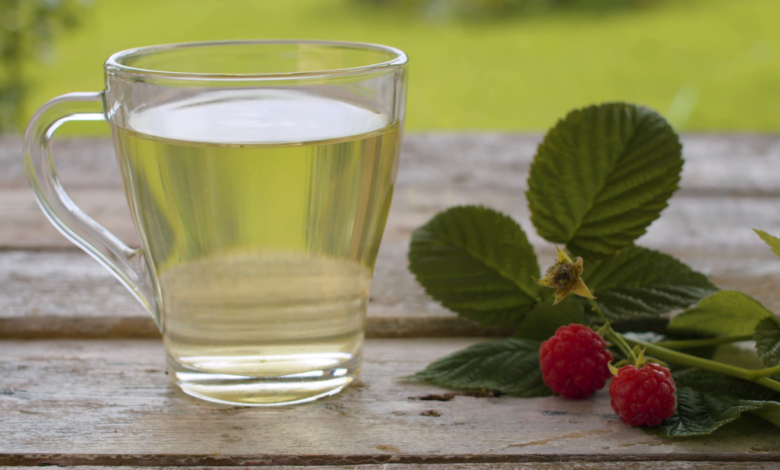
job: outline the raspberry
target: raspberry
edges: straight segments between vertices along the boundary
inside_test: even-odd
[[[573,399],[584,399],[604,387],[606,378],[612,377],[607,365],[613,358],[612,354],[606,349],[606,342],[595,332],[586,326],[578,324],[559,327],[553,337],[543,342],[540,348],[540,363],[544,382],[556,393],[566,398]]]
[[[610,385],[611,406],[620,417],[621,421],[632,426],[656,426],[673,414],[676,406],[675,385],[668,368],[654,363],[649,363],[638,369],[632,365],[627,365],[619,369],[617,374],[613,379]]]

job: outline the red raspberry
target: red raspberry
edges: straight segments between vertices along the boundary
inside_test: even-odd
[[[606,378],[612,377],[607,365],[613,358],[612,354],[606,349],[606,342],[595,332],[582,324],[572,324],[559,328],[553,337],[543,342],[540,348],[540,363],[544,382],[556,393],[566,398],[573,399],[584,399],[604,387]]]
[[[638,426],[642,425],[655,426],[673,415],[676,406],[675,385],[668,368],[654,363],[649,363],[638,369],[632,365],[627,365],[619,369],[618,373],[613,379],[610,385],[611,406],[620,417],[621,421],[632,426]]]

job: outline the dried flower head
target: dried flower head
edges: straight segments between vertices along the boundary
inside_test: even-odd
[[[583,271],[583,259],[578,257],[574,262],[563,250],[557,249],[558,255],[558,261],[547,270],[545,277],[535,282],[543,286],[556,289],[554,306],[563,300],[570,293],[593,299],[595,298],[591,293],[580,277]]]

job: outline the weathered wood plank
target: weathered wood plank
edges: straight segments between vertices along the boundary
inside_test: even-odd
[[[523,192],[528,168],[542,136],[538,134],[464,133],[439,133],[405,135],[399,185],[422,183],[465,187],[498,186]],[[780,137],[776,135],[738,134],[688,134],[682,136],[686,161],[682,185],[684,192],[702,194],[739,195],[780,195]],[[54,139],[54,152],[61,178],[67,187],[119,187],[121,183],[110,139]],[[21,158],[22,146],[20,138],[0,137],[0,187],[27,187]]]
[[[780,197],[694,197],[677,195],[655,223],[650,226],[646,235],[639,240],[640,244],[665,251],[695,249],[703,249],[758,252],[765,246],[750,229],[761,228],[771,233],[780,234]],[[427,185],[419,187],[399,187],[395,194],[384,236],[383,242],[408,241],[413,230],[426,222],[438,212],[456,205],[481,204],[509,214],[519,222],[528,234],[530,242],[540,248],[550,245],[535,234],[522,191],[502,192],[496,188],[464,189],[453,187]],[[73,248],[72,244],[57,231],[43,215],[29,189],[0,189],[0,249]],[[130,218],[124,194],[117,189],[77,189],[70,192],[74,200],[100,223],[133,247],[138,245],[138,238]]]
[[[45,251],[13,251],[0,251],[0,338],[71,338],[158,337],[159,333],[150,316],[108,272],[85,254],[75,250]],[[369,337],[444,336],[500,335],[501,330],[480,328],[475,329],[474,324],[458,318],[427,298],[405,269],[400,270],[393,268],[397,264],[405,265],[405,261],[395,256],[382,265],[389,269],[377,268],[377,292],[370,297],[367,333]],[[395,255],[403,252],[399,248]]]
[[[642,245],[670,252],[708,251],[750,252],[760,254],[766,247],[750,229],[759,228],[780,235],[780,198],[724,197],[697,197],[675,196],[661,216],[638,241]],[[429,220],[437,212],[456,205],[482,204],[512,215],[525,229],[532,244],[538,249],[550,251],[550,244],[536,235],[522,194],[516,191],[510,194],[500,192],[493,187],[464,191],[450,187],[425,186],[417,188],[399,188],[396,192],[382,243],[408,242],[412,231]],[[66,239],[45,219],[29,190],[20,189],[8,190],[0,189],[0,249],[73,248],[72,244]],[[131,221],[124,194],[103,189],[71,191],[73,199],[107,228],[131,245],[136,246],[138,238]]]
[[[10,338],[59,337],[155,337],[158,333],[150,318],[112,276],[95,262],[79,251],[11,251],[0,252],[0,337]],[[406,259],[407,240],[386,240],[381,248],[370,299],[367,332],[370,337],[437,336],[479,336],[500,334],[499,330],[475,328],[473,324],[457,318],[427,297],[408,271]],[[780,264],[750,231],[746,240],[731,245],[724,228],[722,242],[697,245],[695,237],[679,236],[680,247],[662,247],[712,278],[719,287],[741,290],[756,297],[772,310],[780,313]],[[541,260],[554,258],[549,246],[540,245]],[[711,230],[717,236],[718,228]],[[731,241],[741,239],[736,235]]]
[[[395,379],[421,368],[429,361],[474,342],[461,339],[394,340],[368,340],[362,380],[341,394],[327,400],[289,408],[257,409],[211,405],[191,399],[174,390],[164,373],[164,356],[160,342],[145,340],[83,341],[4,341],[0,356],[0,417],[0,465],[31,465],[42,463],[65,465],[345,465],[395,463],[422,464],[561,462],[703,462],[780,462],[780,430],[753,418],[746,426],[730,426],[706,438],[675,440],[658,438],[620,423],[612,411],[605,390],[584,401],[569,401],[555,397],[523,399],[509,397],[479,398],[460,395],[449,401],[419,400],[438,389]]]
[[[648,246],[661,249],[677,248],[748,249],[757,250],[762,246],[749,228],[760,227],[771,232],[780,232],[780,170],[780,136],[690,136],[685,139],[689,155],[680,193],[641,241]],[[410,136],[406,139],[394,201],[385,235],[385,241],[408,240],[410,232],[440,210],[459,204],[483,204],[511,214],[527,229],[535,245],[546,244],[533,233],[524,198],[526,170],[540,136],[487,134],[461,135],[434,134]],[[132,245],[137,243],[109,141],[67,141],[63,143],[61,176],[75,201],[104,225]],[[15,248],[72,247],[43,217],[24,181],[20,147],[17,140],[3,139],[0,145],[0,247]]]
[[[780,463],[764,462],[687,462],[674,461],[654,462],[650,461],[630,462],[601,462],[567,461],[563,463],[547,463],[543,462],[470,464],[380,464],[337,466],[316,466],[316,470],[558,470],[563,468],[576,470],[701,470],[767,470],[780,468]],[[251,470],[298,470],[311,469],[311,466],[256,466],[242,467]],[[204,467],[156,467],[145,467],[151,470],[198,470]],[[104,470],[106,467],[88,466],[72,466],[70,470]],[[138,470],[138,466],[114,466],[111,470]],[[7,470],[26,470],[30,467],[3,467]],[[235,467],[207,467],[211,470],[227,470]]]
[[[0,338],[148,338],[160,336],[151,318],[109,273],[85,254],[72,250],[50,251],[14,251],[0,251]],[[367,332],[368,337],[414,337],[502,335],[501,329],[478,328],[473,323],[460,319],[429,298],[406,269],[406,244],[397,242],[385,244],[382,249],[369,302]],[[711,276],[714,282],[721,287],[740,290],[754,296],[775,312],[780,312],[780,263],[768,251],[762,256],[708,252],[700,253],[682,253],[684,259],[697,269]],[[553,252],[545,252],[543,256],[551,258]]]
[[[113,150],[113,142],[107,138],[85,139],[54,139],[53,141],[53,152],[59,175],[61,179],[69,188],[82,187],[94,188],[107,187],[114,188],[121,187],[121,179]],[[0,187],[9,188],[28,188],[24,166],[22,162],[23,146],[20,137],[0,137]]]
[[[491,335],[500,331],[479,329],[449,313],[426,297],[407,270],[406,252],[411,232],[439,211],[458,204],[483,204],[509,213],[524,226],[544,265],[553,259],[552,246],[534,234],[523,193],[528,164],[540,137],[535,135],[461,134],[412,135],[406,140],[397,189],[376,268],[369,309],[368,335],[373,337]],[[780,264],[751,230],[755,226],[780,235],[780,136],[685,136],[687,162],[682,191],[639,243],[671,253],[712,277],[721,287],[744,290],[780,312]],[[18,141],[6,139],[0,141],[0,248],[7,250],[0,255],[0,337],[154,337],[158,333],[148,316],[107,272],[78,251],[50,225],[38,208],[24,178]],[[74,200],[106,227],[130,244],[137,244],[109,140],[61,142],[54,152],[62,163],[62,177]],[[50,251],[14,252],[19,249]]]
[[[46,219],[29,188],[0,189],[0,248],[6,249],[25,248],[29,249],[44,248],[74,248],[73,244],[68,240]],[[92,189],[76,188],[69,191],[69,195],[80,207],[101,224],[131,246],[139,246],[139,238],[133,224],[124,194],[119,188],[102,188]]]
[[[452,205],[481,203],[512,214],[529,229],[524,197],[528,167],[541,137],[537,135],[485,134],[431,134],[407,136],[395,196],[386,237],[407,236],[410,229],[424,222],[434,213]],[[778,204],[761,198],[780,198],[780,136],[738,135],[692,135],[683,137],[687,160],[680,192],[668,212],[679,211],[684,223],[690,213],[702,212],[706,214],[680,226],[691,229],[686,233],[690,238],[705,233],[720,220],[711,218],[713,212],[730,218],[719,225],[743,228],[732,223],[741,221],[764,224],[768,230],[780,229],[780,220],[772,209]],[[96,219],[128,242],[138,243],[130,220],[110,140],[98,139],[65,141],[55,144],[55,159],[59,162],[61,179],[75,201]],[[19,139],[0,138],[0,214],[4,223],[0,227],[0,247],[40,247],[69,246],[68,242],[51,227],[39,211],[25,180]],[[679,224],[678,218],[666,213],[667,224]],[[729,233],[726,237],[739,237],[744,235]],[[704,202],[699,201],[706,196],[715,197]],[[660,236],[665,236],[665,231],[656,229]],[[654,244],[652,230],[648,242]]]
[[[709,439],[664,440],[624,426],[614,418],[603,390],[595,399],[573,404],[556,398],[533,399],[457,397],[449,402],[411,400],[435,389],[392,380],[469,343],[461,339],[440,340],[369,340],[362,382],[334,399],[289,409],[258,410],[204,405],[176,392],[163,374],[163,352],[158,342],[141,340],[89,341],[2,341],[0,348],[0,465],[73,464],[104,465],[332,465],[328,468],[395,469],[525,469],[570,468],[779,468],[779,430],[754,419],[751,431],[733,425]],[[438,211],[455,204],[481,203],[512,214],[532,233],[523,196],[528,165],[539,135],[412,135],[406,141],[396,197],[377,266],[369,310],[368,335],[376,337],[494,334],[459,320],[426,297],[406,269],[406,248],[411,231]],[[780,265],[749,229],[755,227],[780,234],[780,136],[684,136],[687,161],[680,193],[641,243],[671,252],[710,276],[722,287],[738,288],[758,297],[769,307],[780,312]],[[0,338],[73,337],[150,337],[158,335],[150,318],[106,271],[70,245],[42,216],[25,182],[18,141],[0,139],[0,248],[0,316]],[[77,204],[129,243],[137,244],[109,141],[58,143],[55,152],[63,180]],[[543,257],[552,258],[551,247],[531,233],[532,242]]]

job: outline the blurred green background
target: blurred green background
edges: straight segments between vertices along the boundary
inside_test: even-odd
[[[24,123],[42,103],[64,92],[101,90],[103,61],[113,52],[138,46],[174,42],[249,38],[298,38],[343,40],[382,43],[402,48],[411,57],[407,128],[411,130],[477,130],[532,131],[546,129],[570,109],[597,102],[623,100],[648,105],[665,114],[677,128],[689,131],[780,131],[780,1],[776,0],[581,0],[95,0],[83,6],[75,0],[0,0],[3,60],[0,71],[0,92],[10,96],[1,83],[16,73],[26,87],[26,95],[14,119]],[[55,9],[65,6],[66,14],[49,20],[43,40],[27,45],[16,62],[8,60],[9,31],[20,26],[10,18],[11,4],[36,2]],[[108,132],[94,124],[91,132]],[[4,132],[20,132],[7,125]]]

